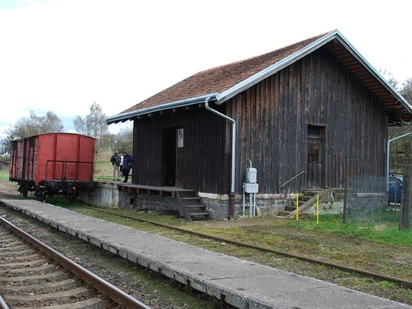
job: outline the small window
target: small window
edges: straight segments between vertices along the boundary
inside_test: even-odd
[[[320,137],[322,134],[322,127],[317,126],[313,126],[309,125],[308,128],[308,135],[311,136],[316,136]]]
[[[177,130],[177,147],[179,148],[183,148],[184,146],[184,130],[185,129],[181,128]]]

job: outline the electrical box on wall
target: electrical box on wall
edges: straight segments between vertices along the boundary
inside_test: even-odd
[[[244,192],[247,193],[258,193],[259,187],[260,186],[256,183],[245,183],[243,184],[244,188]]]
[[[251,168],[251,167],[246,169],[246,183],[255,184],[257,183],[257,172],[256,168]]]

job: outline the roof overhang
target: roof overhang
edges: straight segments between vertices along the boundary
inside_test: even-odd
[[[120,114],[106,118],[105,121],[108,125],[113,123],[124,122],[130,120],[132,120],[137,117],[149,114],[177,108],[186,107],[192,105],[204,103],[207,98],[215,98],[218,93],[212,93],[200,96],[186,99],[173,102],[170,102],[163,104],[138,110]]]

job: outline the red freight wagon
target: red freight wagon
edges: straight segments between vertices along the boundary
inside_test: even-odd
[[[50,196],[61,194],[66,194],[72,203],[76,197],[79,189],[93,189],[93,178],[95,147],[95,139],[91,137],[83,135],[68,133],[49,133],[16,140],[11,142],[10,181],[15,181],[19,183],[19,190],[26,198],[29,191],[33,191],[38,200],[44,201],[46,194]]]

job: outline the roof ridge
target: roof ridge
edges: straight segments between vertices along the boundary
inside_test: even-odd
[[[220,65],[218,65],[214,67],[200,71],[194,74],[187,78],[206,72],[211,71],[222,68],[226,66],[229,66],[253,60],[258,59],[261,57],[267,56],[271,54],[278,53],[284,50],[284,51],[289,50],[294,46],[301,45],[305,43],[306,42],[311,42],[316,40],[326,35],[331,32],[327,32],[320,35],[313,36],[313,37],[302,40],[298,42],[292,43],[286,46],[281,47],[277,49],[255,56],[253,56],[246,58],[227,63]]]

